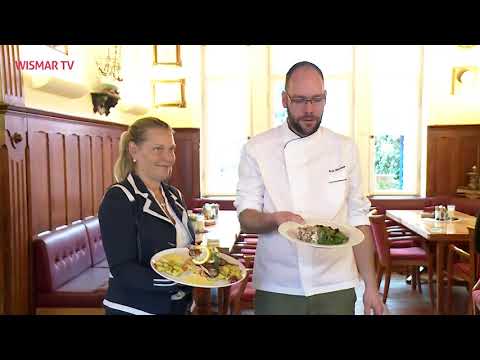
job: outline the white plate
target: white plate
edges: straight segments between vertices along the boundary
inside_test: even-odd
[[[297,232],[299,227],[304,226],[295,222],[286,222],[281,224],[278,229],[279,233],[286,238],[291,241],[305,245],[321,248],[338,248],[355,246],[356,245],[363,241],[364,237],[363,233],[355,227],[351,226],[347,224],[341,224],[325,220],[317,219],[305,219],[306,225],[318,225],[329,226],[333,228],[338,228],[342,232],[348,237],[348,241],[346,243],[337,245],[326,245],[310,243],[299,240],[297,236]]]
[[[160,275],[165,278],[176,282],[181,284],[194,287],[207,288],[217,288],[230,286],[235,284],[241,281],[246,277],[247,273],[246,268],[237,260],[232,257],[222,253],[220,253],[220,257],[224,259],[228,263],[236,265],[240,267],[242,274],[241,279],[233,283],[228,282],[228,280],[223,280],[209,281],[209,283],[202,283],[189,281],[188,277],[192,275],[190,271],[184,272],[178,276],[174,276],[170,274],[163,272],[159,271],[155,268],[154,263],[160,258],[166,255],[174,254],[179,256],[186,260],[190,257],[187,248],[173,248],[156,253],[151,259],[150,264],[153,270]]]

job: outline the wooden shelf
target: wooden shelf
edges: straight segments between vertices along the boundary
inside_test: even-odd
[[[462,195],[468,198],[475,199],[480,198],[480,190],[474,190],[467,188],[459,187],[456,192],[458,196],[459,195]]]

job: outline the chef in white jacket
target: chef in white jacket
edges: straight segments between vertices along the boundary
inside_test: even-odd
[[[283,125],[269,130],[252,138],[243,148],[239,168],[239,179],[235,204],[243,231],[260,234],[256,252],[253,281],[256,292],[256,314],[354,314],[356,297],[354,289],[361,277],[365,283],[363,299],[365,313],[382,314],[383,305],[377,291],[373,261],[373,247],[369,228],[368,213],[370,202],[361,192],[361,177],[357,149],[352,140],[320,126],[327,95],[321,70],[314,64],[307,62],[296,63],[287,73],[282,102],[288,113],[287,121]],[[302,223],[307,217],[326,219],[358,227],[366,238],[357,246],[332,249],[316,248],[302,244],[292,243],[277,232],[278,226],[287,221]]]

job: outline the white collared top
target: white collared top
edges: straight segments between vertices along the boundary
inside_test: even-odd
[[[191,243],[189,234],[186,228],[184,223],[178,217],[168,201],[165,201],[166,206],[169,213],[175,220],[176,236],[176,247],[179,248],[186,247]],[[151,194],[161,208],[160,202],[159,202],[154,193],[151,189],[148,189]],[[162,186],[160,186],[164,199],[166,199],[165,193]]]
[[[239,168],[239,177],[235,206],[239,214],[246,209],[254,209],[262,212],[291,211],[306,217],[313,217],[347,223],[353,226],[368,225],[368,214],[370,203],[361,192],[361,176],[357,149],[352,140],[322,127],[311,136],[301,138],[292,132],[286,123],[256,136],[243,147]],[[357,285],[358,273],[352,248],[323,249],[290,242],[276,231],[260,235],[257,247],[253,280],[255,288],[266,291],[305,296],[351,288]]]

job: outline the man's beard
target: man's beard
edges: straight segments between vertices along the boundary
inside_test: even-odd
[[[288,125],[291,130],[298,135],[302,137],[305,137],[311,135],[316,132],[319,128],[321,124],[323,113],[319,116],[318,117],[312,116],[303,116],[298,118],[294,118],[287,106],[287,115],[288,115],[287,119]],[[311,130],[307,132],[302,128],[298,120],[302,120],[308,118],[312,118],[316,120],[316,124],[314,128]]]

